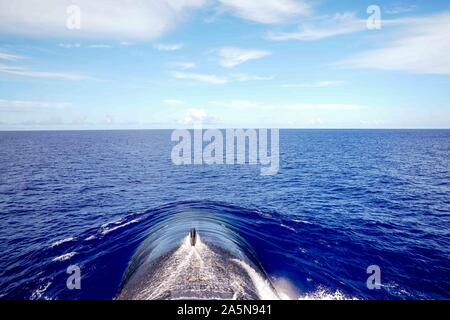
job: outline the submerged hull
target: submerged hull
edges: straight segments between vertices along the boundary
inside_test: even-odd
[[[252,268],[245,263],[237,259],[218,247],[210,246],[198,241],[196,246],[191,246],[189,242],[185,240],[179,248],[163,256],[155,262],[142,267],[132,276],[119,294],[118,299],[134,300],[165,299],[175,300],[180,299],[262,299],[255,283],[260,279],[253,279],[250,275]]]
[[[278,299],[278,295],[267,276],[246,242],[236,234],[226,227],[223,222],[203,216],[196,225],[198,232],[192,228],[189,236],[189,226],[183,214],[170,221],[176,225],[167,224],[164,220],[150,232],[151,236],[139,248],[130,263],[117,299],[124,300],[142,300],[227,299],[250,300],[263,299]]]

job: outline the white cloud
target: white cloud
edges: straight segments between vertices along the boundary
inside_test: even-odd
[[[341,85],[346,83],[343,81],[317,81],[319,82],[307,83],[289,84],[285,84],[281,86],[283,87],[288,88],[318,88],[329,87],[333,87]]]
[[[34,108],[42,108],[63,109],[72,106],[72,104],[71,103],[63,102],[57,102],[35,101],[28,101],[14,100],[10,100],[0,99],[0,107],[15,108],[25,109]]]
[[[178,72],[173,72],[173,76],[178,79],[189,80],[200,82],[204,82],[206,83],[218,85],[221,84],[225,84],[229,81],[228,80],[227,78],[221,77],[215,75],[205,74],[190,73]]]
[[[80,43],[61,43],[60,42],[59,47],[67,49],[78,48],[82,47]]]
[[[284,110],[303,111],[357,111],[362,109],[365,107],[358,105],[352,104],[330,103],[303,103],[283,104],[279,104],[275,105],[267,103],[257,101],[243,100],[233,100],[229,101],[212,101],[208,103],[213,106],[232,108],[237,109],[250,109],[270,111],[276,110],[280,112]]]
[[[183,48],[183,44],[179,43],[175,44],[157,44],[153,47],[156,47],[154,48],[160,51],[175,51],[179,50]]]
[[[230,101],[211,101],[208,103],[212,106],[228,108],[239,109],[246,109],[267,110],[273,110],[274,106],[269,104],[256,101],[244,100],[232,100]]]
[[[219,0],[225,10],[229,11],[233,14],[244,19],[260,23],[269,24],[283,23],[296,16],[309,14],[310,8],[305,1],[283,0]]]
[[[167,99],[163,100],[164,103],[168,105],[183,105],[184,103],[184,101],[176,99]]]
[[[131,46],[135,44],[133,42],[125,41],[121,41],[120,44],[122,46]]]
[[[93,45],[89,45],[88,48],[99,49],[109,49],[113,47],[111,45],[99,44],[95,44]]]
[[[313,118],[308,120],[308,124],[313,125],[320,126],[324,124],[324,121],[320,118]]]
[[[405,5],[395,4],[391,6],[390,6],[382,11],[388,14],[398,14],[407,13],[411,12],[416,11],[420,8],[419,7],[418,5]]]
[[[325,103],[326,104],[320,103],[312,103],[314,104],[306,103],[299,103],[295,104],[290,104],[285,107],[289,108],[287,109],[300,111],[303,110],[309,110],[332,111],[357,111],[363,109],[363,107],[358,105],[351,104]]]
[[[0,50],[0,60],[15,61],[25,59],[25,57],[23,56],[18,55],[14,54],[7,53],[5,52],[1,52]]]
[[[82,80],[87,79],[87,77],[79,74],[69,73],[58,72],[42,71],[38,71],[22,67],[11,66],[0,64],[0,73],[36,78],[57,78],[67,80]]]
[[[185,70],[195,68],[196,66],[196,64],[192,62],[176,62],[172,64],[174,67]]]
[[[220,76],[209,74],[188,73],[184,72],[173,72],[173,76],[178,79],[192,80],[195,81],[208,83],[213,84],[224,84],[235,81],[237,82],[258,81],[263,81],[272,80],[274,77],[252,75],[250,74],[236,73],[232,74],[227,77]]]
[[[120,39],[136,39],[145,40],[155,38],[172,29],[182,21],[188,11],[204,6],[208,0],[94,0],[0,0],[0,33],[6,33],[36,36],[72,37]],[[66,26],[68,17],[67,8],[75,4],[81,8],[81,30],[69,30]]]
[[[267,51],[263,50],[251,49],[247,49],[231,47],[226,47],[219,50],[218,54],[220,58],[220,65],[227,68],[232,68],[238,65],[248,61],[262,58],[270,55],[271,53]]]
[[[107,125],[111,125],[115,123],[115,119],[114,116],[113,116],[109,114],[105,114],[103,120],[102,118],[103,123]]]
[[[275,77],[271,76],[260,76],[248,74],[239,73],[235,73],[230,76],[237,81],[241,82],[252,81],[258,81],[271,80]]]
[[[200,122],[204,121],[207,117],[208,116],[205,110],[201,109],[189,109],[186,114],[184,119],[184,123],[189,123]]]
[[[316,19],[311,23],[307,23],[300,25],[298,31],[288,32],[269,32],[266,37],[271,40],[280,41],[292,40],[309,41],[315,40],[362,31],[367,29],[366,20],[357,18],[354,13],[335,14],[334,16],[324,16]]]
[[[217,119],[209,115],[208,114],[204,109],[197,109],[191,108],[193,109],[188,109],[184,118],[181,122],[186,125],[205,124],[212,124],[217,122]]]
[[[356,55],[337,64],[341,66],[353,68],[396,70],[422,74],[435,74],[450,75],[450,13],[445,13],[421,18],[396,20],[398,24],[404,25],[403,29],[393,35],[395,38],[390,44],[382,48],[369,50]]]

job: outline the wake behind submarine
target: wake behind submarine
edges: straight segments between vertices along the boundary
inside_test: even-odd
[[[250,246],[237,234],[229,229],[225,221],[218,220],[214,217],[203,214],[199,216],[194,213],[173,216],[166,221],[162,221],[150,230],[149,236],[138,249],[130,262],[124,277],[120,291],[116,298],[120,300],[256,300],[279,299],[279,296]],[[192,218],[197,218],[193,227]]]

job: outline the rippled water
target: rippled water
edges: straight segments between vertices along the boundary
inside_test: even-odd
[[[108,299],[116,297],[130,259],[155,225],[176,214],[203,213],[222,223],[241,237],[277,288],[292,298],[353,298],[372,299],[450,298],[450,130],[280,130],[280,172],[274,176],[261,176],[259,167],[243,165],[227,166],[174,166],[170,159],[170,131],[20,132],[0,132],[0,297],[11,299],[70,299],[85,298]],[[68,290],[66,268],[73,264],[80,265],[82,274],[82,290]],[[375,264],[381,267],[382,290],[368,290],[366,268]]]

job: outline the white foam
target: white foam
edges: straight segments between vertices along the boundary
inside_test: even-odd
[[[298,232],[292,227],[288,226],[284,224],[281,224],[281,226],[294,232]]]
[[[52,261],[56,262],[57,261],[65,261],[71,258],[78,253],[76,252],[70,252],[54,258]]]
[[[260,274],[246,263],[242,261],[237,259],[233,259],[233,261],[241,266],[248,274],[257,290],[259,296],[261,300],[278,300],[281,298],[277,294],[272,288],[269,282],[263,278]]]
[[[222,290],[222,286],[231,289],[233,293],[233,298],[236,298],[245,291],[244,287],[244,283],[238,274],[229,275],[224,278],[225,274],[217,274],[217,269],[215,266],[221,261],[222,257],[206,245],[197,234],[196,246],[191,246],[189,236],[186,237],[180,246],[170,257],[165,263],[164,267],[159,272],[158,276],[159,281],[151,286],[143,289],[135,298],[141,300],[148,300],[159,299],[163,296],[165,292],[171,291],[180,286],[180,282],[190,281],[189,276],[185,273],[190,267],[195,266],[196,272],[202,280],[200,281],[210,282],[212,288],[217,291],[218,296],[209,296],[204,298],[213,299],[221,299],[221,292],[225,293],[228,290]],[[174,299],[182,299],[182,297],[174,297]]]
[[[145,299],[153,299],[173,286],[179,275],[183,273],[187,265],[191,264],[196,261],[202,266],[204,266],[204,259],[201,257],[211,254],[206,246],[201,240],[197,234],[196,246],[191,246],[189,236],[185,238],[182,244],[179,248],[174,254],[171,260],[177,263],[172,263],[168,264],[168,268],[164,272],[166,276],[164,281],[155,289],[150,292],[144,292]]]
[[[291,220],[297,223],[308,224],[312,224],[311,222],[304,220],[296,219]]]
[[[147,291],[145,289],[139,298],[150,299],[158,298],[164,292],[171,289],[176,281],[179,281],[179,276],[185,272],[187,265],[197,263],[203,270],[203,276],[212,280],[217,280],[215,274],[210,274],[213,270],[209,269],[209,265],[221,260],[197,235],[197,242],[195,246],[191,246],[189,237],[185,238],[182,244],[176,251],[171,258],[166,268],[163,272],[163,276],[164,280],[157,287],[153,287]],[[248,275],[256,290],[258,297],[262,300],[279,300],[281,297],[277,293],[271,283],[244,261],[237,259],[230,260],[243,268]],[[230,280],[229,286],[233,288],[234,293],[233,299],[235,299],[245,290],[241,280],[238,275],[236,278]]]
[[[381,284],[381,285],[386,291],[392,295],[400,297],[412,297],[412,294],[403,288],[402,288],[396,283],[392,281],[385,284]]]
[[[123,220],[123,218],[120,218],[120,219],[113,221],[108,222],[101,225],[101,228],[105,228],[111,225],[116,224],[114,225],[120,224]]]
[[[105,235],[111,232],[129,225],[136,223],[140,221],[139,217],[138,219],[134,219],[130,221],[123,224],[119,224],[119,222],[113,223],[117,225],[116,226],[109,228],[106,227],[107,225],[111,225],[109,224],[108,223],[105,227],[104,224],[102,227],[103,229],[101,232],[102,235]]]
[[[308,250],[304,248],[300,247],[299,246],[299,251],[304,254],[307,253]]]
[[[351,297],[347,296],[340,291],[338,290],[334,291],[334,292],[329,290],[325,288],[319,287],[315,292],[307,294],[302,295],[298,297],[298,300],[359,300],[355,297]]]
[[[49,282],[44,285],[40,286],[38,289],[33,292],[30,298],[32,300],[37,300],[41,298],[45,292],[49,287],[51,284],[51,282]]]
[[[73,241],[76,239],[73,237],[69,237],[61,240],[56,241],[50,245],[50,248],[52,248],[60,245],[67,242]]]
[[[356,297],[347,296],[338,290],[334,291],[328,289],[320,285],[314,292],[310,293],[301,293],[288,279],[284,278],[276,278],[273,282],[274,287],[282,300],[358,300]],[[308,282],[313,281],[309,277],[307,280]]]

